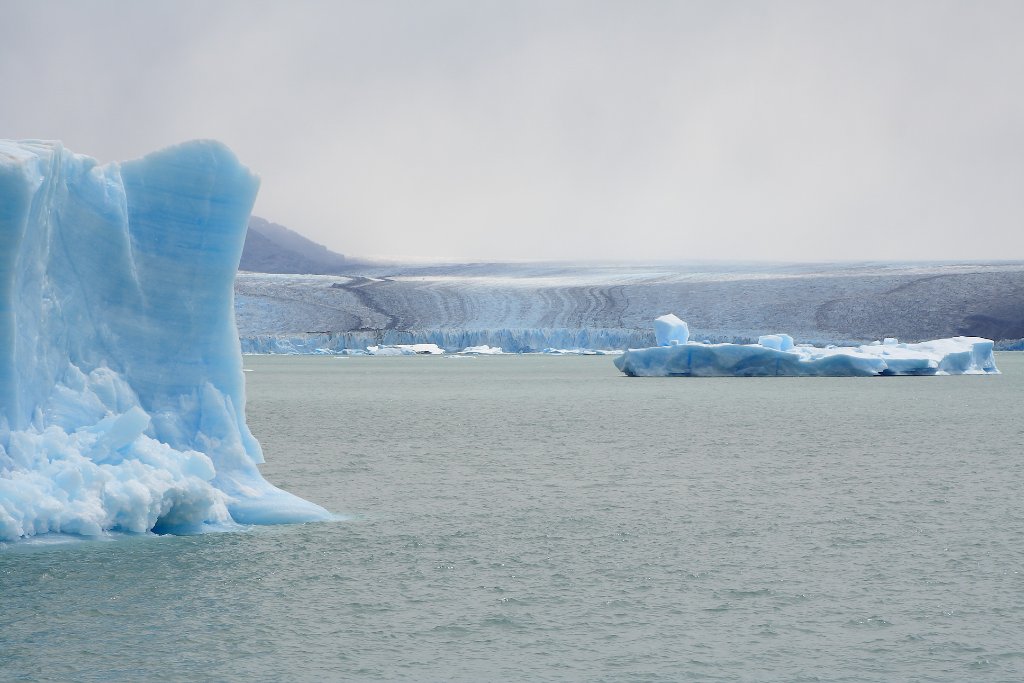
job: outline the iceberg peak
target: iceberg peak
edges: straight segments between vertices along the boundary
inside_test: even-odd
[[[655,319],[654,324],[655,335],[658,346],[669,346],[675,344],[685,344],[689,339],[689,329],[687,323],[680,319],[674,314],[670,313],[661,316]]]

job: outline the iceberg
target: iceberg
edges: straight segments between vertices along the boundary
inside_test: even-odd
[[[312,521],[331,517],[325,509],[272,486],[259,473],[262,450],[245,422],[244,378],[233,312],[233,281],[259,180],[223,145],[212,141],[190,142],[126,162],[102,165],[55,142],[0,140],[0,542],[53,532],[95,536],[109,531],[191,533],[219,526]]]
[[[432,343],[419,343],[417,344],[405,344],[370,346],[366,347],[366,355],[383,356],[429,355],[439,355],[444,354],[444,350]]]
[[[795,345],[791,336],[784,334],[761,335],[757,344],[679,342],[671,337],[665,337],[669,344],[649,348],[633,349],[614,359],[615,366],[628,376],[684,376],[701,377],[724,376],[857,376],[999,374],[993,355],[993,340],[976,337],[958,337],[915,343],[901,343],[894,338],[859,346],[821,348],[803,344]]]
[[[759,336],[758,345],[768,348],[774,349],[780,351],[790,351],[794,346],[794,340],[789,334],[772,334]]]
[[[674,314],[666,314],[655,319],[654,324],[655,337],[658,345],[663,346],[686,343],[689,338],[689,329],[687,323],[683,321]]]
[[[505,352],[499,347],[493,347],[486,345],[474,346],[468,346],[458,353],[468,355],[501,355]]]

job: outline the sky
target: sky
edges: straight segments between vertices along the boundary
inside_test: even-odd
[[[191,138],[223,140],[263,181],[254,212],[349,256],[402,260],[560,260],[577,261],[780,260],[784,261],[1024,259],[1024,1],[755,1],[385,0],[349,2],[0,0],[0,137],[61,139],[67,147],[105,162],[131,158]]]

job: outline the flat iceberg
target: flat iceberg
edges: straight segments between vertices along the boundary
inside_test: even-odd
[[[465,348],[458,353],[468,355],[501,355],[505,352],[499,347],[493,347],[486,345],[470,346]]]
[[[244,379],[233,312],[233,281],[259,180],[220,143],[199,140],[163,150],[138,160],[102,165],[50,141],[0,142],[0,542],[49,532],[96,535],[109,531],[190,533],[232,524],[300,522],[330,518],[327,510],[268,484],[257,469],[263,452],[245,423]]]
[[[630,350],[614,359],[615,366],[628,376],[854,376],[998,374],[993,355],[993,341],[977,337],[958,337],[915,343],[901,343],[894,338],[859,346],[821,348],[795,343],[788,334],[761,335],[757,344],[680,342],[675,338],[658,335],[668,343],[654,347]]]
[[[444,354],[444,350],[432,343],[421,343],[417,344],[404,344],[367,346],[365,355],[384,356],[427,355],[440,355]]]

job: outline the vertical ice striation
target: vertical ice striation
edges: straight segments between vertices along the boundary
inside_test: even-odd
[[[107,530],[198,531],[206,524],[304,521],[328,517],[324,509],[271,486],[260,476],[261,448],[245,424],[243,375],[233,314],[233,281],[259,180],[221,143],[199,140],[163,150],[134,161],[102,165],[50,141],[0,141],[0,540],[51,532],[94,534]]]

